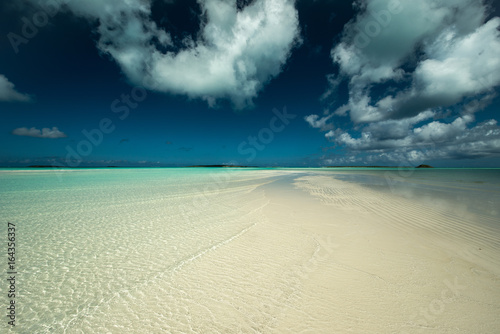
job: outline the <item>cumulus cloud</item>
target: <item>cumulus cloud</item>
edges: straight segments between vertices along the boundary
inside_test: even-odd
[[[48,128],[38,129],[34,127],[30,128],[23,127],[21,128],[17,128],[12,131],[12,135],[25,136],[43,138],[49,138],[53,139],[58,138],[63,138],[68,136],[62,132],[56,127],[52,127],[52,129]]]
[[[356,123],[411,117],[428,109],[454,105],[469,97],[473,97],[489,91],[500,84],[500,38],[499,34],[500,18],[494,18],[485,23],[486,7],[481,1],[465,0],[424,0],[420,1],[402,0],[385,1],[376,0],[372,1],[361,1],[361,11],[355,19],[345,26],[342,41],[331,50],[331,58],[340,68],[339,77],[332,80],[336,85],[340,77],[349,82],[349,97],[348,108],[352,120]],[[396,94],[388,91],[384,94],[376,96],[371,93],[374,87],[383,87],[383,85],[396,87]]]
[[[304,118],[304,119],[311,127],[321,129],[319,130],[325,131],[329,130],[333,128],[333,124],[326,122],[333,116],[332,114],[322,117],[319,116],[314,114],[312,114],[305,117]]]
[[[241,108],[250,105],[264,85],[280,73],[289,56],[291,50],[299,40],[298,14],[292,0],[256,0],[239,10],[236,1],[220,0],[198,0],[202,11],[201,28],[196,39],[185,38],[181,49],[175,49],[170,33],[158,27],[151,17],[151,0],[110,1],[92,0],[68,2],[65,7],[75,14],[96,22],[99,39],[97,45],[101,51],[113,57],[132,84],[140,85],[152,90],[186,95],[192,98],[202,98],[212,107],[219,99],[230,99],[236,107]]]
[[[11,101],[26,102],[31,100],[30,96],[26,94],[21,93],[16,90],[14,84],[9,81],[4,75],[0,74],[0,101]]]
[[[324,136],[349,151],[347,162],[353,163],[358,157],[365,161],[384,158],[388,161],[408,159],[418,160],[422,158],[473,158],[500,153],[499,130],[495,120],[476,124],[475,114],[486,107],[497,95],[496,89],[500,84],[500,17],[487,19],[488,8],[482,1],[466,0],[413,0],[371,1],[361,0],[356,3],[359,8],[359,14],[345,26],[340,42],[331,49],[331,59],[339,68],[338,75],[328,75],[329,86],[323,98],[336,97],[332,93],[341,82],[347,82],[349,91],[348,102],[340,106],[330,105],[329,116],[349,116],[354,126],[354,130],[330,129]],[[432,146],[432,150],[427,149],[425,155],[417,148],[423,145]],[[309,116],[308,123],[321,120]]]
[[[324,135],[331,141],[347,149],[349,160],[341,160],[344,158],[337,158],[331,162],[341,163],[387,161],[387,162],[419,165],[427,161],[437,159],[472,159],[493,156],[500,156],[500,128],[496,120],[490,120],[474,125],[473,115],[466,115],[456,118],[451,122],[434,121],[412,128],[411,123],[417,121],[414,117],[408,124],[401,121],[384,121],[364,127],[359,136],[352,136],[349,132],[338,129],[330,131]],[[379,129],[388,126],[397,128],[398,136],[387,138],[384,131],[378,133]],[[404,133],[401,137],[399,132]]]
[[[412,87],[407,91],[400,92],[394,96],[388,96],[377,102],[378,112],[381,118],[387,117],[398,118],[414,115],[428,108],[432,108],[455,105],[467,97],[473,97],[488,92],[500,84],[500,35],[498,29],[500,25],[500,18],[494,18],[469,35],[456,39],[456,32],[451,29],[447,29],[439,36],[435,42],[426,48],[429,58],[420,62],[412,75]]]

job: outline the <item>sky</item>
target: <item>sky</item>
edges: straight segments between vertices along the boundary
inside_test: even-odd
[[[0,166],[53,165],[71,167],[104,166],[182,166],[216,164],[304,167],[339,166],[414,166],[426,164],[438,167],[500,167],[499,85],[500,81],[500,1],[456,0],[296,0],[87,0],[23,0],[0,3]]]

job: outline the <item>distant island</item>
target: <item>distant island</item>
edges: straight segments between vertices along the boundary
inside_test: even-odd
[[[31,165],[26,167],[30,168],[64,168],[63,166],[51,165]]]
[[[151,167],[149,166],[117,166],[113,165],[105,166],[88,166],[72,167],[53,165],[30,165],[26,168],[132,168]],[[189,168],[281,168],[275,166],[259,166],[231,165],[226,165],[222,164],[220,165],[198,165],[184,166]],[[435,168],[427,164],[422,164],[415,167],[411,166],[325,166],[325,168]],[[285,168],[287,167],[280,167]]]
[[[412,167],[400,166],[402,167],[398,166],[324,166],[327,168],[410,168]]]
[[[433,167],[429,165],[422,164],[420,165],[415,167],[413,166],[326,166],[326,168],[433,168]]]
[[[252,166],[236,165],[192,165],[187,167],[198,167],[196,168],[202,167],[200,168],[207,167],[226,167],[233,168],[231,167],[242,168],[257,168],[256,166]]]

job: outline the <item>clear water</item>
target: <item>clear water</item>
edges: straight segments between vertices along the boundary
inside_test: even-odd
[[[0,214],[5,234],[8,221],[16,224],[18,280],[17,313],[17,333],[66,333],[189,332],[189,311],[182,299],[155,300],[145,316],[139,313],[149,291],[173,291],[177,288],[171,279],[185,264],[230,241],[255,224],[266,219],[257,208],[265,206],[267,201],[260,185],[310,174],[325,174],[347,181],[452,210],[459,208],[489,216],[488,223],[499,221],[500,187],[500,170],[402,170],[334,169],[219,169],[215,168],[117,169],[0,169]],[[7,305],[6,284],[0,284],[2,305]],[[176,296],[184,296],[185,291],[176,291]],[[7,275],[2,263],[3,278]],[[7,328],[4,320],[0,328]]]
[[[7,222],[16,223],[16,246],[18,274],[17,329],[24,333],[88,333],[125,332],[117,326],[133,320],[134,314],[125,310],[114,316],[108,315],[108,309],[140,304],[143,292],[158,286],[169,287],[171,276],[185,264],[206,251],[228,241],[263,218],[254,209],[266,204],[263,194],[252,191],[272,177],[273,172],[247,170],[243,173],[237,170],[168,168],[170,169],[118,169],[26,170],[0,169],[0,217],[6,234]],[[138,328],[127,326],[129,332],[159,332],[172,330],[177,326],[151,314],[151,323],[136,321]],[[173,305],[158,303],[156,307],[147,311],[177,312],[170,309]],[[0,284],[2,305],[7,305],[6,284]],[[4,278],[7,265],[2,264]],[[1,328],[6,328],[6,321],[2,321]]]

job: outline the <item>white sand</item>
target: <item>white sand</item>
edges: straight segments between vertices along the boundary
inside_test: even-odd
[[[404,199],[376,192],[325,176],[301,176],[294,183],[268,184],[252,191],[257,203],[266,204],[249,211],[249,217],[256,220],[235,236],[186,262],[166,280],[141,290],[141,295],[130,296],[130,303],[124,297],[102,310],[108,318],[122,318],[122,326],[99,328],[118,333],[123,330],[146,328],[151,332],[198,333],[496,333],[500,328],[500,259],[498,231],[489,229],[461,216],[442,213]],[[99,330],[95,323],[91,323],[88,330]]]
[[[49,203],[39,207],[43,220],[28,212],[18,220],[31,222],[33,241],[24,249],[33,251],[25,266],[24,297],[20,300],[22,329],[43,333],[492,333],[500,331],[500,231],[490,217],[473,215],[459,208],[455,211],[446,210],[338,180],[320,171],[258,170],[208,176],[193,174],[188,178],[200,184],[185,190],[181,181],[163,181],[163,171],[143,171],[145,177],[122,183],[101,189],[91,198],[86,190],[72,191],[63,197],[56,191],[47,193]],[[48,254],[57,256],[43,262],[37,258],[39,245],[55,247]],[[67,201],[59,213],[50,205],[61,197]],[[98,200],[82,208],[84,198]],[[57,222],[55,227],[43,224],[38,221]],[[212,182],[208,188],[206,180],[224,180]],[[179,194],[174,191],[178,183]]]
[[[320,176],[300,178],[297,183],[298,187],[306,190],[322,200],[328,208],[318,209],[309,221],[317,223],[317,231],[332,237],[339,246],[305,281],[300,310],[309,316],[305,319],[298,310],[289,312],[278,329],[288,329],[300,332],[407,333],[496,333],[500,327],[500,281],[500,241],[498,230],[489,229],[474,220],[484,218],[464,214],[454,215],[437,211],[405,199],[369,190],[356,185]]]

